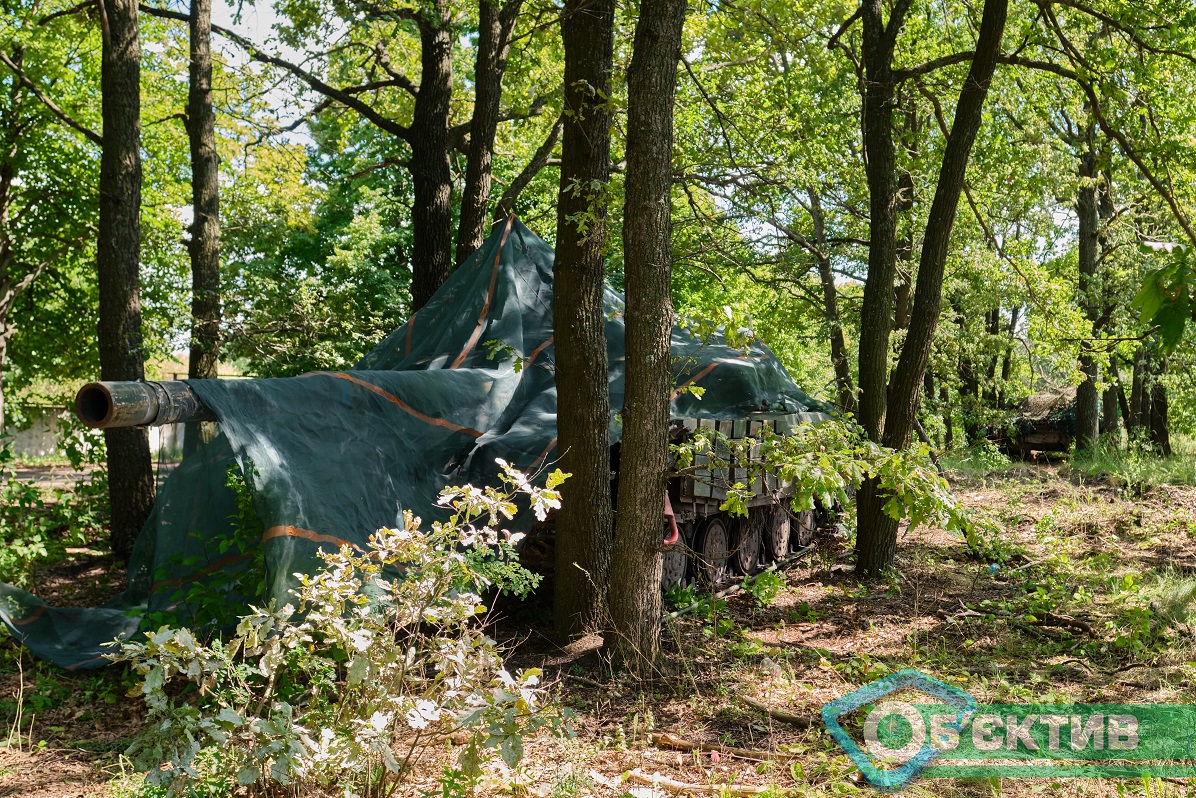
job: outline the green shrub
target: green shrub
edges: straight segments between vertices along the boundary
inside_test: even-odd
[[[190,630],[165,627],[123,646],[119,659],[133,663],[149,713],[144,730],[128,753],[149,782],[182,794],[215,775],[259,794],[308,786],[362,795],[392,795],[428,746],[442,745],[449,734],[466,732],[454,779],[476,779],[490,748],[512,767],[522,758],[524,735],[546,725],[569,734],[567,710],[545,705],[536,668],[512,674],[503,668],[498,645],[480,629],[479,616],[486,611],[479,593],[486,589],[515,589],[535,582],[512,562],[517,537],[496,527],[516,514],[515,496],[526,496],[538,518],[560,503],[555,487],[565,478],[559,471],[549,477],[546,489],[536,487],[502,461],[504,488],[447,488],[440,503],[453,509],[451,517],[426,529],[408,512],[402,528],[378,530],[364,552],[347,548],[321,555],[327,564],[319,573],[301,576],[291,604],[254,609],[240,621],[234,637],[203,644]],[[176,679],[197,686],[189,695],[170,686]]]
[[[12,467],[15,460],[7,436],[0,436],[0,581],[23,587],[30,586],[38,564],[53,557],[63,556],[65,546],[82,544],[87,541],[88,533],[100,530],[104,526],[106,500],[106,475],[101,470],[80,481],[73,490],[54,489],[49,495],[36,485],[17,479]]]

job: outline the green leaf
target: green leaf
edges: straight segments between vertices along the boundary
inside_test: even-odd
[[[1165,297],[1157,279],[1157,272],[1147,277],[1142,288],[1134,298],[1132,302],[1133,306],[1141,308],[1141,317],[1142,321],[1149,323],[1162,305]]]
[[[1186,324],[1191,315],[1188,295],[1185,289],[1176,300],[1165,304],[1153,315],[1152,322],[1158,326],[1161,340],[1165,349],[1173,350],[1182,338]]]
[[[500,755],[505,763],[510,767],[514,768],[522,758],[523,754],[522,738],[516,734],[505,737],[500,746]]]

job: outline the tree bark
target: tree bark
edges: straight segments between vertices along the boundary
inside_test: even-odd
[[[0,320],[0,434],[3,434],[5,429],[5,415],[6,411],[4,387],[4,378],[6,362],[8,334],[6,324]]]
[[[895,169],[896,164],[892,122],[895,88],[892,66],[893,50],[904,17],[895,11],[887,26],[883,18],[884,3],[880,0],[864,0],[861,4],[864,74],[862,81],[862,106],[861,119],[866,175],[870,198],[868,274],[864,286],[858,361],[859,406],[858,420],[871,439],[880,442],[886,410],[889,347],[892,328],[896,263],[896,221],[897,199]],[[861,496],[870,489],[866,483]]]
[[[1151,396],[1150,354],[1145,345],[1140,345],[1136,351],[1133,364],[1130,411],[1126,418],[1127,430],[1131,438],[1144,436],[1149,427]]]
[[[189,250],[192,274],[192,320],[188,372],[189,379],[217,378],[220,340],[221,299],[219,184],[219,161],[216,147],[215,120],[212,92],[211,19],[211,0],[192,0],[189,24],[190,58],[187,124],[191,158],[193,218],[190,230]],[[185,426],[184,444],[188,453],[196,450],[202,438],[211,433],[212,425],[193,421]]]
[[[8,341],[15,331],[11,323],[10,318],[17,295],[15,281],[10,273],[15,259],[12,241],[9,231],[10,211],[12,204],[12,191],[15,172],[11,159],[5,157],[0,163],[0,435],[5,431],[6,408],[5,404],[4,381]],[[16,143],[6,136],[5,147],[0,153],[8,153],[14,151]]]
[[[1093,326],[1099,317],[1099,309],[1097,284],[1099,223],[1097,211],[1096,184],[1096,156],[1092,145],[1093,131],[1090,126],[1080,158],[1077,205],[1078,223],[1078,280],[1079,302],[1090,324],[1089,331],[1095,333]],[[1079,360],[1085,378],[1077,388],[1076,403],[1076,429],[1075,448],[1077,452],[1095,447],[1099,439],[1099,414],[1097,382],[1098,367],[1089,339],[1081,342]]]
[[[1021,305],[1016,305],[1011,308],[1010,322],[1006,330],[1009,338],[1006,344],[1002,362],[1000,382],[997,392],[997,406],[1004,408],[1006,397],[1006,387],[1011,375],[1015,338],[1021,311]]]
[[[1164,382],[1159,378],[1166,374],[1168,364],[1166,358],[1157,360],[1158,366],[1155,371],[1151,389],[1150,424],[1151,442],[1163,456],[1170,456],[1172,452],[1169,436],[1169,403]]]
[[[409,136],[411,155],[409,166],[413,181],[414,203],[412,210],[413,241],[412,310],[422,308],[448,277],[453,267],[452,226],[452,185],[449,126],[452,94],[452,51],[455,34],[448,0],[434,0],[419,11],[418,21],[421,43],[421,78],[415,101]]]
[[[980,383],[975,363],[969,353],[961,351],[958,363],[958,372],[960,383],[958,390],[963,417],[964,446],[970,445],[981,436],[980,419],[981,415],[980,400]],[[950,301],[955,311],[955,321],[961,332],[966,332],[967,328],[966,316],[962,309],[960,297],[955,297]]]
[[[892,73],[893,51],[907,5],[897,4],[886,26],[883,16],[883,0],[862,0],[860,8],[863,27],[863,66],[861,118],[866,177],[870,200],[868,274],[864,286],[858,358],[858,379],[859,389],[858,420],[872,441],[880,443],[886,417],[890,338],[892,333],[897,252],[897,183],[895,175],[896,160],[892,124],[896,82]],[[858,562],[891,562],[893,554],[885,541],[896,534],[896,522],[883,513],[884,500],[877,480],[871,477],[863,482],[857,494],[857,518],[873,523],[873,529],[857,537]]]
[[[1110,370],[1113,377],[1113,388],[1115,388],[1115,397],[1122,422],[1126,427],[1128,437],[1131,421],[1131,415],[1130,406],[1127,401],[1123,382],[1118,369],[1115,357],[1110,357]],[[1120,429],[1115,429],[1117,436],[1120,437]]]
[[[951,133],[945,149],[921,250],[912,317],[904,345],[888,389],[887,410],[884,414],[883,444],[891,448],[906,448],[912,431],[918,392],[928,360],[942,303],[942,287],[948,248],[971,149],[982,120],[982,111],[997,59],[1008,10],[1008,0],[986,0],[976,48],[968,74],[958,100]],[[895,550],[897,522],[882,510],[885,498],[875,480],[869,479],[860,493],[859,520],[857,539],[857,572],[866,577],[877,578],[890,567]]]
[[[568,0],[561,22],[564,51],[564,98],[565,106],[554,274],[554,300],[558,441],[562,468],[573,476],[562,485],[562,504],[556,523],[554,626],[561,637],[605,628],[611,549],[612,515],[610,483],[608,367],[603,307],[604,271],[603,254],[606,240],[607,186],[610,173],[610,94],[613,46],[614,0]]]
[[[814,230],[817,267],[824,300],[824,316],[830,329],[831,358],[834,371],[839,407],[846,414],[855,412],[855,397],[846,344],[838,303],[838,294],[830,261],[824,216],[818,192],[811,186],[806,189],[810,202],[810,212]]]
[[[905,219],[905,233],[899,237],[896,246],[896,277],[897,283],[894,293],[894,304],[893,323],[895,328],[901,330],[907,329],[911,320],[911,301],[914,278],[913,269],[914,238],[912,213],[915,207],[916,189],[911,168],[902,168],[898,182],[898,221]],[[897,100],[903,120],[901,144],[907,158],[912,161],[919,156],[918,140],[919,128],[916,108],[909,103],[907,98],[899,96]]]
[[[949,388],[944,384],[940,384],[939,391],[939,400],[942,410],[945,429],[944,436],[944,449],[950,449],[953,445],[954,441],[953,420],[953,410],[949,401]]]
[[[512,32],[523,0],[509,0],[500,7],[497,0],[479,0],[479,32],[474,77],[474,111],[471,119],[464,188],[462,193],[456,250],[456,264],[460,265],[481,246],[486,232],[487,210],[491,191],[494,142],[499,121],[503,79],[510,50]]]
[[[669,462],[668,425],[671,384],[670,342],[673,323],[671,296],[671,198],[674,99],[686,0],[643,0],[636,28],[632,59],[627,73],[628,95],[625,196],[623,237],[626,298],[626,373],[617,521],[610,592],[613,657],[633,672],[649,675],[658,652],[661,612],[661,553],[663,506]]]
[[[140,48],[138,34],[138,8],[136,0],[101,0],[99,5],[102,30],[101,104],[104,129],[101,162],[97,265],[99,300],[98,336],[102,379],[108,381],[144,379],[144,366],[139,288],[141,166],[140,155]],[[105,429],[111,509],[111,542],[114,553],[126,558],[153,505],[155,489],[146,429]]]
[[[996,347],[996,339],[1002,334],[1000,307],[998,306],[986,311],[986,329],[989,339],[989,345],[993,351],[988,355],[988,362],[986,372],[986,383],[984,389],[985,404],[989,407],[995,406],[997,401],[997,368],[999,360],[998,351]]]
[[[212,93],[211,20],[212,0],[192,0],[190,25],[190,78],[187,123],[191,157],[193,214],[189,247],[192,270],[192,325],[188,378],[216,378],[221,315],[219,243],[220,239],[219,195],[219,162],[216,148],[215,121]]]
[[[1110,381],[1102,394],[1101,403],[1101,435],[1106,445],[1117,446],[1120,438],[1118,409],[1118,388],[1115,382]]]

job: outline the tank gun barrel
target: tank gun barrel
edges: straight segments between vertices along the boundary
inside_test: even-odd
[[[217,421],[217,416],[200,399],[185,381],[113,381],[88,383],[79,390],[75,399],[75,413],[86,426],[93,428],[107,428],[153,426],[192,421]]]

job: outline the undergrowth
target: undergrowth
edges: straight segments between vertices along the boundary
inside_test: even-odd
[[[54,488],[45,490],[32,483],[16,479],[14,467],[16,459],[6,435],[0,437],[0,581],[28,588],[39,566],[49,561],[63,558],[68,547],[98,542],[107,520],[107,478],[105,470],[98,470],[79,480],[73,489]],[[98,465],[98,449],[85,440],[68,437],[66,452],[73,467],[78,469],[85,465]]]
[[[1171,455],[1163,456],[1149,443],[1134,439],[1123,446],[1101,445],[1092,450],[1078,452],[1073,456],[1071,464],[1072,470],[1086,476],[1110,479],[1126,487],[1138,490],[1167,485],[1196,485],[1196,441],[1186,436],[1178,435],[1173,438]]]
[[[290,603],[252,607],[230,638],[203,642],[191,629],[164,627],[123,644],[120,660],[129,662],[142,681],[136,690],[149,708],[145,728],[129,752],[136,769],[146,773],[147,796],[163,790],[168,794],[261,795],[323,791],[368,797],[396,795],[419,762],[454,737],[462,737],[459,757],[444,770],[443,784],[469,789],[481,778],[483,762],[496,754],[512,769],[521,764],[525,736],[545,725],[570,734],[568,711],[546,703],[538,668],[512,674],[504,668],[498,643],[485,634],[479,620],[487,611],[480,594],[491,589],[527,592],[537,580],[513,562],[518,537],[498,528],[516,514],[515,497],[527,498],[540,520],[560,502],[555,487],[566,477],[557,470],[540,489],[502,461],[504,488],[445,488],[439,502],[453,510],[448,520],[426,527],[408,511],[401,528],[378,530],[363,552],[347,546],[320,555],[326,565],[316,574],[300,575]]]

